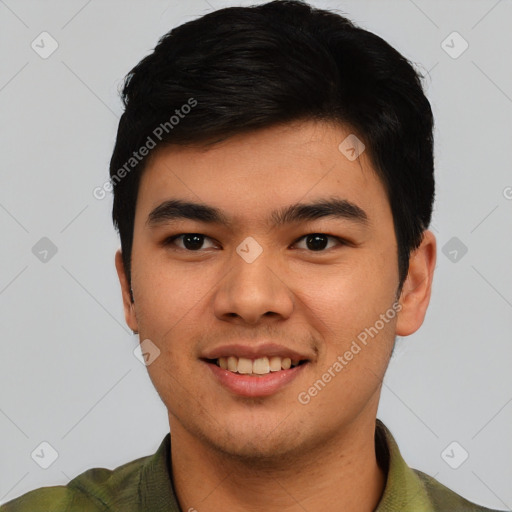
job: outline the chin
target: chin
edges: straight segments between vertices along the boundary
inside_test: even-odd
[[[303,442],[303,434],[291,429],[290,425],[284,426],[282,417],[277,424],[274,416],[274,421],[257,423],[252,421],[236,422],[225,425],[221,433],[217,427],[216,432],[207,434],[203,432],[203,439],[213,450],[241,463],[246,464],[266,466],[280,464],[285,460],[296,457],[301,450],[301,446]]]

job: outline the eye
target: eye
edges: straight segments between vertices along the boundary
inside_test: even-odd
[[[313,233],[304,236],[294,243],[297,244],[301,241],[305,241],[305,247],[298,247],[302,249],[307,249],[318,252],[332,247],[327,247],[329,239],[337,241],[339,245],[344,245],[345,243],[343,240],[337,237],[320,233]]]
[[[212,240],[205,235],[197,233],[185,233],[183,234],[175,235],[168,238],[163,242],[163,246],[171,246],[175,245],[182,249],[189,251],[197,251],[201,249],[206,239],[207,240]],[[215,247],[215,244],[212,243],[211,247]],[[175,242],[180,241],[180,244]]]
[[[205,235],[198,233],[185,233],[174,235],[164,240],[163,246],[174,246],[187,251],[198,251],[202,249],[214,248],[217,247],[216,243],[210,238]],[[321,233],[311,233],[300,238],[293,244],[297,245],[305,242],[305,246],[298,248],[316,252],[320,252],[333,247],[336,243],[329,246],[329,240],[337,242],[338,245],[345,245],[348,243],[338,237]],[[204,247],[205,241],[209,241],[210,247]]]

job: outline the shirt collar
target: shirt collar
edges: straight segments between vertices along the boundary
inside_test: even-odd
[[[141,474],[138,487],[138,497],[140,505],[140,510],[149,510],[153,512],[180,512],[180,508],[176,499],[172,475],[172,468],[170,458],[171,437],[169,432],[164,438],[156,452],[144,463]]]
[[[417,473],[408,466],[402,457],[397,444],[391,433],[383,423],[376,419],[375,440],[376,454],[379,465],[387,475],[385,487],[380,501],[374,512],[395,512],[399,510],[413,510],[417,512],[434,512],[433,507],[426,491]],[[169,432],[164,438],[156,452],[144,463],[138,488],[138,496],[142,510],[150,510],[154,512],[180,512],[173,483],[170,455],[171,451],[171,437]]]
[[[417,512],[433,512],[434,508],[421,480],[416,472],[407,465],[400,452],[398,446],[391,433],[383,423],[377,419],[376,421],[375,440],[376,454],[379,465],[387,475],[385,487],[380,501],[374,512],[395,512],[399,510],[413,510]]]

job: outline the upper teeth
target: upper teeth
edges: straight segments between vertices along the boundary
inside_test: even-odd
[[[299,361],[292,361],[289,357],[282,358],[278,356],[267,357],[263,357],[253,360],[242,357],[238,358],[234,356],[227,357],[222,357],[218,358],[217,363],[221,368],[226,369],[233,372],[237,372],[241,374],[255,374],[262,375],[281,370],[281,369],[286,370],[299,364]]]

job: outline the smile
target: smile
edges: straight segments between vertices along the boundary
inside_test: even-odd
[[[219,384],[225,389],[237,396],[248,397],[263,397],[273,395],[284,388],[301,374],[309,366],[310,360],[293,361],[289,358],[281,358],[276,356],[268,357],[261,357],[252,360],[247,358],[230,356],[216,359],[202,359],[211,372],[215,382]]]
[[[306,361],[293,360],[287,357],[271,356],[269,357],[265,356],[253,359],[242,357],[231,356],[227,357],[221,357],[216,360],[208,360],[221,368],[231,372],[245,375],[258,376],[265,375],[274,372],[278,372],[282,370],[288,370],[306,362]]]

